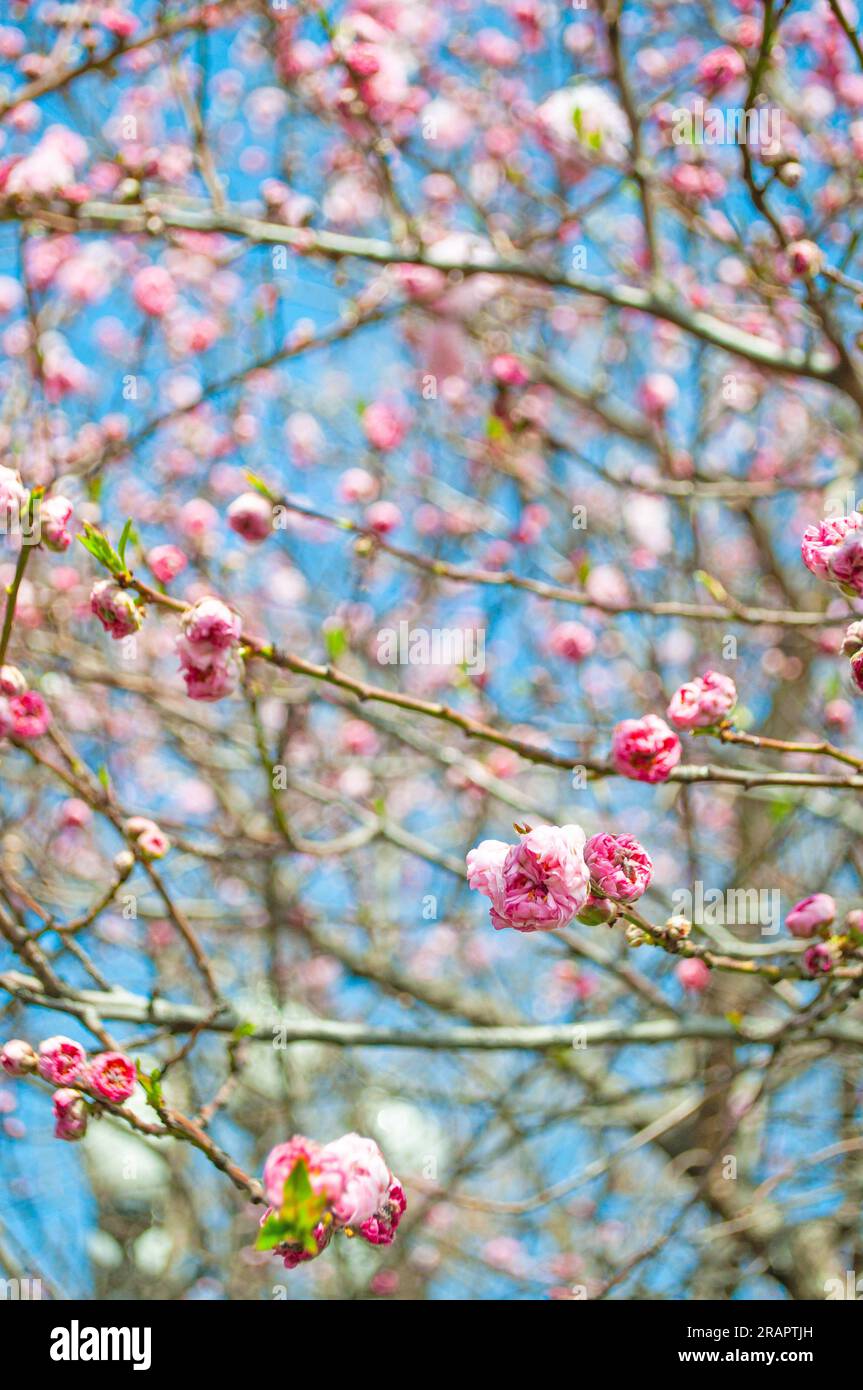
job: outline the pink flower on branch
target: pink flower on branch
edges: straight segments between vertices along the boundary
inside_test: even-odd
[[[540,827],[522,832],[518,842],[510,846],[498,841],[484,841],[467,855],[468,883],[491,900],[490,918],[497,930],[510,927],[522,932],[553,930],[568,925],[587,901],[589,890],[589,874],[584,858],[585,833],[576,825]]]
[[[584,847],[584,857],[590,873],[592,891],[599,897],[622,903],[632,903],[641,897],[649,885],[653,874],[653,863],[639,841],[629,835],[614,836],[605,832],[591,836]]]
[[[663,720],[652,714],[639,719],[624,720],[615,727],[612,737],[612,761],[615,768],[621,775],[637,780],[652,783],[666,780],[681,759],[681,745],[678,737]]]
[[[682,730],[710,727],[728,715],[737,703],[737,691],[732,679],[714,671],[706,671],[703,676],[697,677],[680,687],[670,701],[667,711],[668,718],[675,727]]]

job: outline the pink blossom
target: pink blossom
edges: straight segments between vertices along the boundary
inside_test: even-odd
[[[703,676],[696,677],[679,688],[670,701],[667,711],[668,718],[675,727],[683,730],[710,727],[729,714],[737,702],[737,692],[733,679],[709,669]]]
[[[219,700],[233,693],[241,677],[241,664],[234,651],[208,642],[192,642],[187,638],[179,636],[176,645],[187,695],[192,699],[210,702]]]
[[[236,498],[230,505],[227,512],[227,518],[229,527],[248,542],[261,542],[273,533],[273,505],[257,492],[247,492]]]
[[[402,516],[398,507],[394,503],[384,500],[374,503],[366,509],[365,516],[366,525],[380,535],[386,535],[399,528],[402,523]]]
[[[117,640],[127,637],[140,629],[143,620],[141,610],[134,601],[132,594],[111,579],[102,579],[94,584],[90,597],[90,608],[113,639]]]
[[[829,972],[834,968],[836,961],[833,952],[827,944],[819,942],[807,948],[803,956],[804,968],[809,975],[813,977],[820,973]]]
[[[524,386],[530,379],[530,375],[522,362],[512,354],[506,353],[495,356],[491,363],[491,372],[494,379],[503,385],[512,386]]]
[[[120,1103],[131,1097],[135,1089],[137,1078],[136,1068],[131,1059],[121,1052],[108,1052],[99,1054],[91,1059],[87,1068],[86,1079],[88,1087],[100,1097],[113,1103]]]
[[[583,660],[595,650],[596,640],[590,629],[576,621],[565,621],[555,625],[549,636],[549,646],[553,654],[571,662],[578,662]]]
[[[72,504],[64,496],[56,495],[45,499],[40,503],[38,519],[41,531],[41,541],[49,549],[56,552],[65,552],[71,544],[72,538],[66,528],[73,514]]]
[[[341,475],[338,486],[338,494],[340,499],[345,502],[371,502],[378,496],[379,486],[377,479],[365,469],[357,468],[350,468]]]
[[[746,66],[743,58],[733,47],[724,46],[706,53],[701,59],[698,69],[698,78],[701,85],[712,95],[738,82],[746,73]]]
[[[790,269],[795,276],[808,277],[819,274],[824,264],[824,255],[820,248],[813,242],[809,240],[799,240],[790,244],[786,249],[785,255]]]
[[[9,733],[16,738],[26,740],[43,736],[51,724],[51,713],[43,697],[35,691],[27,691],[22,694],[11,697],[8,702]]]
[[[639,719],[624,720],[616,725],[612,735],[612,763],[620,774],[636,780],[652,783],[666,780],[681,758],[681,745],[678,737],[663,720],[652,714]]]
[[[670,407],[676,403],[679,394],[677,385],[671,377],[664,373],[650,373],[639,387],[639,400],[646,413],[653,418],[661,419]]]
[[[147,553],[147,561],[152,572],[157,580],[164,585],[173,581],[187,566],[188,561],[183,551],[176,546],[169,544],[155,547]]]
[[[190,644],[208,644],[213,648],[226,649],[236,644],[241,634],[241,619],[223,601],[213,596],[207,596],[200,599],[182,615],[181,622],[184,636]]]
[[[504,887],[503,878],[503,867],[510,848],[510,844],[497,840],[485,840],[469,851],[466,857],[467,875],[469,887],[487,897],[493,902],[502,896]]]
[[[852,597],[860,597],[863,593],[863,531],[850,531],[827,555],[828,577],[839,585],[844,593]]]
[[[378,1146],[373,1140],[351,1132],[326,1145],[323,1151],[328,1163],[335,1159],[344,1174],[344,1182],[341,1191],[331,1199],[331,1210],[338,1224],[353,1227],[358,1226],[374,1217],[387,1198],[392,1176]]]
[[[80,1140],[86,1132],[88,1116],[86,1103],[78,1091],[65,1088],[56,1090],[53,1096],[54,1134],[56,1138],[69,1141]]]
[[[836,905],[832,896],[824,893],[816,893],[798,901],[787,915],[785,925],[789,932],[797,938],[809,938],[822,928],[830,927],[836,917]]]
[[[519,931],[553,930],[567,925],[586,902],[589,889],[589,874],[583,857],[584,833],[577,825],[539,827],[524,833],[516,844],[508,847],[501,863],[501,842],[485,841],[468,854],[468,883],[491,899],[490,918],[496,929],[511,927]]]
[[[805,565],[817,577],[828,580],[832,578],[829,567],[831,556],[850,532],[856,532],[863,524],[863,516],[855,511],[846,516],[833,517],[810,526],[805,530],[801,544],[801,553]]]
[[[13,469],[0,464],[0,523],[5,522],[6,529],[14,531],[16,523],[20,520],[21,513],[29,500],[29,493],[22,483],[19,474]]]
[[[383,401],[371,403],[363,412],[361,422],[365,434],[371,446],[385,453],[397,448],[404,438],[407,431],[407,421],[403,415]]]
[[[20,1039],[10,1039],[0,1049],[0,1067],[9,1077],[20,1077],[37,1069],[38,1058],[36,1053],[29,1043]]]
[[[285,1185],[299,1160],[304,1161],[308,1171],[310,1184],[313,1192],[327,1199],[328,1204],[340,1198],[344,1191],[346,1175],[338,1155],[328,1154],[324,1146],[301,1135],[296,1135],[289,1141],[273,1148],[267,1158],[263,1172],[263,1182],[266,1198],[274,1209],[280,1210],[284,1202]]]
[[[360,1224],[359,1232],[370,1244],[388,1246],[393,1242],[396,1230],[407,1205],[404,1191],[398,1181],[393,1178],[384,1197],[374,1215]]]
[[[170,848],[170,840],[154,820],[143,816],[137,816],[128,819],[124,825],[124,833],[135,841],[144,858],[149,859],[162,858]]]
[[[589,839],[584,848],[584,858],[590,873],[592,894],[618,902],[632,903],[642,896],[651,882],[653,871],[653,862],[638,840],[627,834],[618,836],[600,832]]]
[[[700,957],[688,957],[679,961],[676,967],[675,973],[680,984],[686,989],[696,993],[702,992],[709,986],[711,975],[711,970]]]
[[[140,309],[151,317],[161,317],[170,311],[176,303],[176,291],[173,279],[167,270],[157,265],[148,265],[139,270],[132,280],[132,297]]]
[[[191,540],[199,540],[216,529],[219,519],[219,515],[215,508],[204,498],[193,498],[181,508],[178,519],[180,528],[184,535]]]
[[[312,1232],[317,1248],[315,1253],[310,1252],[297,1245],[286,1243],[277,1248],[277,1252],[280,1256],[286,1269],[292,1269],[301,1264],[316,1258],[327,1248],[331,1241],[334,1233],[334,1228],[332,1224],[325,1224],[321,1222],[316,1225]],[[273,1212],[271,1207],[264,1214],[263,1221]]]
[[[57,1086],[65,1086],[81,1081],[85,1073],[86,1059],[85,1050],[77,1043],[62,1035],[56,1035],[42,1041],[38,1049],[38,1071],[42,1077]]]

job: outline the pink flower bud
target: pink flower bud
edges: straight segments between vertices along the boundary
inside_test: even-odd
[[[682,755],[680,740],[661,719],[653,715],[648,715],[640,719],[625,720],[616,725],[612,735],[612,763],[620,774],[633,779],[651,783],[667,780]]]
[[[139,816],[130,818],[124,823],[124,833],[134,840],[145,859],[154,859],[163,857],[171,847],[169,839],[154,821],[146,817]]]
[[[835,919],[836,911],[835,901],[829,894],[817,893],[797,902],[786,917],[786,927],[793,936],[800,938],[812,937],[821,927],[829,927]]]
[[[162,267],[155,265],[149,265],[138,271],[132,282],[132,296],[136,305],[151,317],[161,317],[172,309],[176,302],[176,289],[171,275]]]
[[[680,960],[676,967],[675,973],[679,982],[685,989],[698,993],[703,992],[710,984],[711,971],[704,961],[697,957],[690,957]]]
[[[819,942],[807,948],[803,956],[804,967],[807,973],[813,977],[821,973],[829,972],[834,968],[836,961],[833,953],[828,945]]]
[[[404,438],[407,431],[407,421],[403,415],[384,402],[374,402],[363,411],[361,422],[365,434],[371,446],[385,453],[397,448]]]
[[[27,689],[27,682],[21,671],[16,667],[9,665],[0,666],[0,693],[7,695],[14,695],[23,694]]]
[[[737,702],[737,694],[733,679],[713,671],[707,671],[704,675],[684,684],[671,699],[667,711],[668,718],[678,729],[687,730],[694,728],[710,727],[728,715]]]
[[[56,1090],[53,1097],[53,1110],[55,1123],[54,1134],[56,1138],[68,1141],[80,1140],[86,1132],[88,1115],[86,1104],[82,1096],[75,1090],[65,1088]]]
[[[40,504],[38,517],[42,544],[52,551],[65,552],[71,544],[72,537],[66,528],[73,514],[72,504],[63,496],[56,495],[45,499]]]
[[[402,516],[398,507],[393,503],[382,499],[368,507],[365,513],[365,521],[368,527],[375,531],[380,535],[387,535],[402,525]]]
[[[512,386],[524,386],[530,379],[530,375],[523,363],[515,355],[506,353],[497,355],[493,358],[491,364],[491,372],[494,379],[503,385]]]
[[[119,640],[133,634],[141,628],[143,620],[141,609],[135,604],[132,594],[110,579],[103,579],[94,584],[90,597],[90,608],[105,629],[114,640]]]
[[[577,914],[577,920],[581,923],[587,925],[598,925],[610,922],[618,912],[617,904],[609,899],[597,896],[591,892],[588,897],[583,907]]]
[[[186,567],[188,562],[184,553],[176,546],[168,544],[153,548],[147,555],[147,561],[152,572],[157,580],[163,584],[170,584]]]
[[[350,503],[357,502],[367,503],[373,501],[377,497],[379,490],[378,482],[371,473],[361,468],[349,468],[340,476],[338,487],[338,493],[340,500]]]
[[[576,621],[567,621],[556,624],[549,635],[549,647],[553,654],[571,662],[581,662],[595,650],[596,640],[590,629]]]
[[[5,1043],[0,1051],[0,1067],[9,1077],[20,1077],[36,1070],[38,1063],[38,1058],[36,1053],[29,1043],[20,1039],[12,1039]]]
[[[792,243],[786,248],[786,256],[788,265],[793,275],[807,277],[817,275],[822,269],[824,262],[824,255],[820,248],[813,242],[809,240],[800,240]]]
[[[86,1052],[78,1043],[62,1035],[55,1035],[41,1042],[38,1049],[38,1071],[42,1077],[57,1086],[67,1086],[81,1081],[84,1075],[86,1063]]]
[[[254,543],[261,542],[273,533],[273,505],[257,492],[247,492],[236,498],[228,508],[227,517],[230,528],[247,541]]]
[[[737,50],[727,45],[705,53],[698,66],[698,83],[712,95],[717,93],[738,81],[747,74],[744,60]]]
[[[846,656],[853,657],[863,648],[863,620],[856,620],[847,627],[842,644],[842,651]]]
[[[86,1079],[88,1087],[96,1094],[102,1098],[113,1103],[120,1103],[133,1095],[137,1080],[136,1065],[124,1054],[117,1052],[106,1052],[92,1058],[87,1068]]]
[[[653,874],[653,864],[648,854],[634,837],[627,835],[616,836],[600,832],[588,840],[584,849],[584,857],[591,877],[591,891],[600,897],[623,903],[632,903],[642,896],[649,885]]]
[[[43,697],[35,691],[25,691],[23,694],[11,697],[8,701],[7,717],[9,725],[8,732],[15,738],[26,740],[41,737],[47,730],[51,722],[51,713]]]

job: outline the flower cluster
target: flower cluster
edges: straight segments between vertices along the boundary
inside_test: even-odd
[[[467,853],[468,885],[490,899],[490,917],[495,929],[510,927],[520,932],[546,931],[566,927],[575,917],[590,925],[611,920],[618,904],[632,903],[642,895],[651,881],[653,865],[644,848],[631,836],[600,833],[585,841],[584,831],[577,825],[517,829],[520,837],[514,845],[487,839]]]
[[[72,1141],[82,1138],[86,1131],[89,1112],[85,1092],[98,1101],[119,1105],[133,1094],[137,1080],[136,1065],[127,1055],[114,1051],[105,1052],[89,1058],[81,1045],[65,1036],[57,1035],[43,1040],[36,1051],[23,1039],[10,1039],[0,1049],[0,1071],[15,1079],[34,1072],[56,1088],[53,1097],[54,1132],[56,1138]]]
[[[241,667],[238,653],[241,625],[239,616],[218,598],[206,595],[184,613],[181,622],[181,633],[175,641],[188,696],[194,700],[215,701],[233,693],[240,677]]]
[[[804,970],[813,977],[830,971],[838,964],[849,949],[858,948],[863,940],[863,914],[858,910],[847,913],[841,934],[834,926],[838,910],[832,895],[820,892],[808,896],[796,903],[786,917],[785,926],[792,936],[812,942],[803,953]],[[821,937],[818,941],[811,941],[813,937]]]
[[[324,1146],[301,1135],[275,1147],[269,1154],[263,1170],[264,1193],[270,1205],[261,1222],[260,1248],[275,1250],[289,1269],[320,1254],[338,1231],[350,1236],[359,1235],[372,1245],[390,1245],[407,1204],[403,1188],[390,1171],[375,1141],[351,1132]]]
[[[490,898],[490,919],[497,930],[510,927],[522,932],[556,929],[567,926],[587,902],[590,876],[584,857],[585,835],[577,824],[526,829],[514,845],[487,839],[467,854],[468,885]]]
[[[164,857],[170,848],[170,841],[155,821],[143,816],[136,816],[128,819],[124,824],[124,832],[137,846],[143,858],[150,860]]]
[[[679,688],[670,701],[667,711],[668,719],[679,730],[709,728],[728,716],[737,702],[737,691],[732,678],[708,669],[703,676],[696,677]]]
[[[106,578],[95,582],[90,595],[90,609],[113,639],[120,640],[133,634],[141,628],[143,620],[142,610],[136,603],[133,595],[115,580]]]
[[[849,597],[863,597],[863,515],[855,511],[847,515],[829,518],[805,529],[801,544],[801,553],[805,565],[817,577],[835,584]]]

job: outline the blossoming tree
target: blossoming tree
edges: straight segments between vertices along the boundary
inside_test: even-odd
[[[9,0],[0,23],[0,557],[5,593],[0,642],[0,1269],[71,1297],[833,1298],[859,1266],[863,1149],[858,1082],[863,1030],[862,854],[863,516],[856,506],[863,372],[860,358],[863,53],[852,0],[735,0],[731,3],[371,0],[117,0],[59,4]]]

